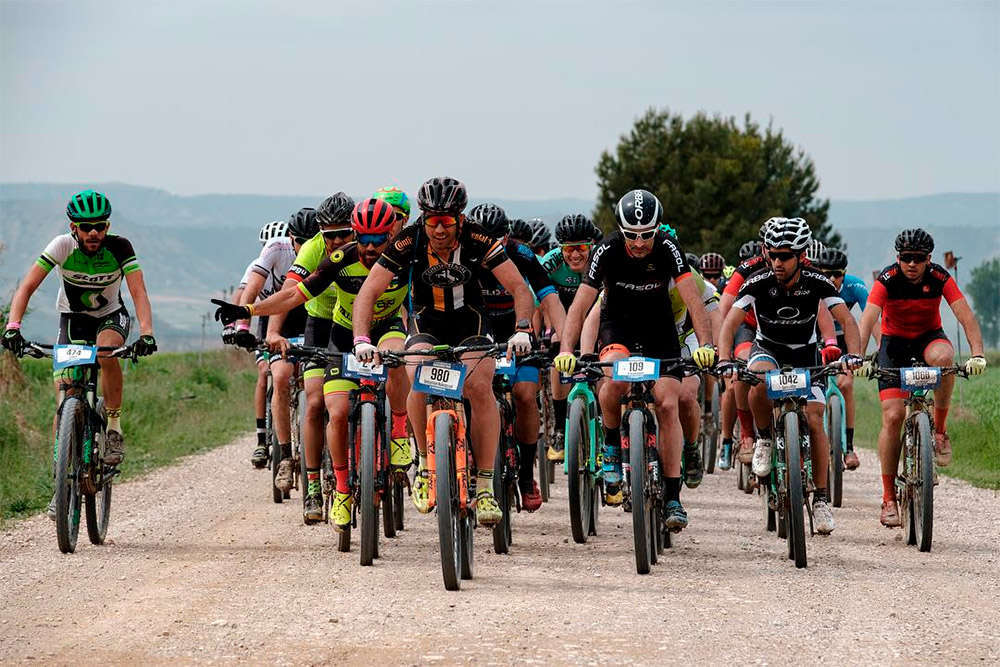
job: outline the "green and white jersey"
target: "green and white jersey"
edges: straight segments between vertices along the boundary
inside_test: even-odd
[[[568,309],[572,303],[581,281],[581,273],[574,272],[566,263],[561,248],[557,247],[547,252],[541,260],[542,265],[556,289],[564,308]]]
[[[80,250],[77,240],[71,233],[55,237],[48,245],[35,263],[47,272],[58,266],[62,281],[56,305],[60,313],[83,313],[97,318],[111,313],[124,306],[120,291],[123,276],[141,270],[131,243],[124,237],[108,234],[99,250],[91,256]]]

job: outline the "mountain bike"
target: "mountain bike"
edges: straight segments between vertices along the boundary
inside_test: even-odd
[[[291,489],[305,489],[305,460],[302,436],[304,424],[306,400],[300,366],[293,357],[288,359],[296,366],[289,380],[289,420],[291,440],[293,483]],[[273,502],[279,504],[291,497],[291,490],[283,491],[274,484],[282,456],[278,435],[274,428],[274,419],[272,401],[274,391],[273,378],[268,364],[266,403],[266,437],[269,455],[267,465],[271,472],[271,489]],[[254,349],[269,353],[269,347],[259,340]],[[302,343],[302,337],[296,337],[288,340],[293,346]],[[306,494],[302,492],[303,502]]]
[[[85,505],[86,526],[90,543],[97,545],[104,543],[110,518],[113,480],[120,472],[116,466],[105,464],[107,419],[103,397],[97,397],[99,369],[98,355],[138,360],[133,346],[112,347],[72,344],[46,344],[26,342],[22,355],[38,358],[52,357],[55,370],[70,369],[69,385],[60,389],[55,443],[53,452],[57,542],[61,553],[75,552],[79,530],[81,505]]]
[[[914,366],[902,368],[877,368],[873,378],[899,379],[902,389],[911,393],[905,400],[906,414],[902,429],[902,449],[895,484],[897,497],[907,528],[907,543],[918,547],[920,552],[927,552],[931,550],[933,531],[934,488],[937,484],[937,474],[935,466],[933,424],[933,397],[929,393],[938,387],[944,375],[956,375],[965,379],[969,376],[961,366],[941,367],[927,366],[914,360]]]
[[[706,395],[706,382],[702,381],[699,390],[699,406],[702,406],[701,421],[698,438],[702,453],[702,464],[704,472],[708,474],[714,474],[718,451],[717,453],[720,428],[719,424],[721,400],[719,382],[712,382],[712,391],[710,395]],[[710,407],[710,412],[704,412],[704,407]]]
[[[588,536],[597,536],[599,510],[604,498],[603,463],[603,430],[599,403],[594,392],[594,385],[605,376],[599,367],[585,366],[570,376],[560,375],[560,383],[573,385],[567,397],[567,417],[564,430],[565,440],[563,470],[567,478],[567,486],[571,533],[576,543],[586,543]],[[583,364],[596,360],[593,354],[581,357]]]
[[[824,428],[830,440],[831,450],[829,469],[829,483],[832,505],[838,508],[842,506],[843,495],[844,459],[846,452],[846,403],[834,377],[828,377],[825,390],[826,404],[824,415]]]

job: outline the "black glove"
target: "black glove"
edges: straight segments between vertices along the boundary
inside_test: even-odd
[[[0,344],[17,356],[21,356],[23,352],[26,342],[19,329],[6,329],[0,339]]]
[[[719,375],[728,379],[737,379],[738,376],[739,364],[732,360],[725,360],[717,362],[716,369]]]
[[[133,345],[133,350],[137,356],[148,356],[154,353],[157,349],[155,338],[151,335],[142,335]]]
[[[239,320],[249,319],[251,316],[248,307],[229,303],[225,301],[217,299],[211,299],[211,303],[219,306],[215,313],[215,319],[227,325]]]
[[[234,344],[252,351],[258,344],[257,338],[247,329],[237,330],[234,336]]]
[[[222,333],[222,339],[224,344],[229,345],[233,345],[235,342],[236,328],[231,324],[224,326]]]

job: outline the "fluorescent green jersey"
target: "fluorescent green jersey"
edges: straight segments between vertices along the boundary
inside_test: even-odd
[[[316,270],[324,259],[330,255],[326,250],[325,238],[319,233],[301,246],[294,263],[288,272],[287,277],[300,283]],[[309,300],[305,306],[307,312],[311,317],[332,320],[337,297],[336,293],[331,287],[323,290]]]

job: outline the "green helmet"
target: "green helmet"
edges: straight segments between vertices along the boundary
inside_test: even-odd
[[[666,223],[662,223],[664,224],[659,225],[659,230],[664,232],[673,238],[677,240],[677,231],[673,227]]]
[[[386,186],[379,189],[372,197],[384,201],[401,210],[409,217],[411,209],[408,197],[405,192],[394,186]]]
[[[67,205],[66,212],[69,219],[74,222],[82,222],[105,221],[109,219],[112,211],[110,202],[104,194],[91,190],[84,190],[74,195]]]

